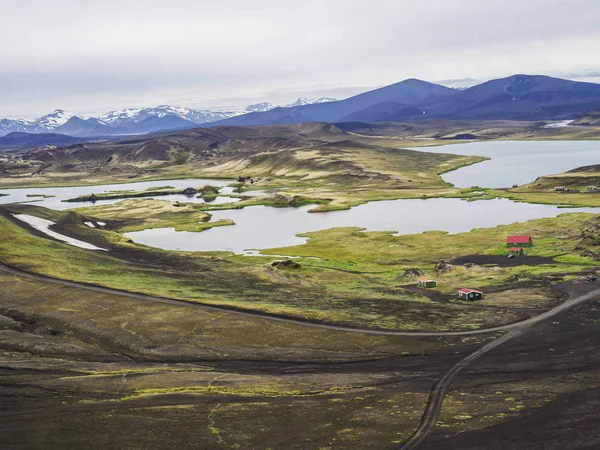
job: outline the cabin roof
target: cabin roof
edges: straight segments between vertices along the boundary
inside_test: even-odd
[[[419,277],[419,281],[424,282],[434,282],[436,281],[426,277],[421,277],[420,279]]]
[[[506,240],[507,240],[508,243],[528,243],[531,239],[531,237],[526,235],[521,235],[523,236],[508,236]]]
[[[475,289],[464,288],[458,291],[461,293],[467,294],[474,293],[478,293],[482,294],[482,292],[480,291],[475,290]]]
[[[513,252],[518,252],[522,251],[522,248],[520,247],[514,247],[510,248],[510,251]]]

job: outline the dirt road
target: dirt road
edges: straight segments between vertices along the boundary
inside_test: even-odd
[[[420,426],[410,438],[398,447],[393,447],[399,450],[411,450],[417,448],[424,440],[437,423],[445,396],[452,382],[461,371],[481,356],[493,349],[522,334],[523,330],[512,330],[501,337],[487,344],[463,359],[446,372],[441,379],[437,381],[432,389]]]
[[[258,312],[250,311],[223,306],[208,305],[196,302],[159,297],[125,291],[88,284],[57,279],[31,273],[15,268],[0,263],[0,271],[8,273],[25,278],[102,293],[125,296],[141,300],[178,306],[224,312],[257,318],[324,329],[373,335],[421,337],[466,336],[479,335],[512,330],[535,324],[547,319],[585,301],[600,295],[600,288],[589,293],[569,300],[541,314],[522,321],[491,328],[473,330],[451,331],[419,331],[397,330],[381,330],[328,324]]]
[[[414,449],[423,443],[438,421],[445,396],[451,385],[461,371],[473,363],[483,355],[522,334],[529,328],[536,324],[549,319],[586,301],[600,297],[600,289],[595,289],[582,295],[572,294],[572,298],[562,304],[531,318],[516,323],[480,330],[448,331],[417,331],[395,330],[378,330],[340,326],[271,315],[264,313],[240,310],[224,307],[205,305],[188,301],[157,297],[138,293],[134,293],[76,282],[55,279],[26,272],[22,270],[0,264],[0,271],[24,278],[102,293],[124,296],[146,301],[202,310],[213,310],[268,320],[305,326],[345,332],[360,333],[372,335],[383,335],[417,337],[461,336],[480,335],[498,332],[507,332],[500,337],[486,344],[454,365],[436,382],[431,391],[430,396],[419,426],[410,438],[402,444],[391,448],[405,450]]]
[[[433,386],[426,408],[419,426],[410,438],[401,445],[391,448],[399,450],[409,450],[416,449],[426,438],[437,423],[445,396],[452,382],[462,370],[474,362],[484,354],[524,333],[526,329],[537,323],[544,321],[574,306],[586,301],[600,296],[600,289],[596,289],[588,293],[571,299],[564,303],[546,312],[527,320],[517,323],[508,325],[502,328],[510,331],[494,341],[490,342],[464,358],[448,370]]]

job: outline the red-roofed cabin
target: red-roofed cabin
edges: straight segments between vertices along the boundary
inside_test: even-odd
[[[533,245],[532,237],[524,235],[522,236],[508,236],[506,240],[506,243],[508,248],[517,247],[532,247]]]
[[[523,256],[524,253],[523,248],[519,247],[511,247],[509,250],[510,254],[517,256]]]
[[[598,186],[594,185],[590,185],[592,186],[587,186],[587,190],[590,191],[596,191],[598,190]]]
[[[428,288],[433,288],[437,287],[437,282],[428,278],[424,277],[420,278],[419,277],[418,283],[419,287]]]
[[[458,295],[459,299],[468,301],[481,300],[484,296],[483,292],[472,289],[465,288],[458,291]]]

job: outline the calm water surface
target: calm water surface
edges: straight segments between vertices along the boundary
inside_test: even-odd
[[[0,189],[0,193],[9,195],[0,197],[0,204],[23,202],[34,204],[57,210],[62,210],[86,206],[114,204],[124,199],[106,200],[100,200],[95,202],[75,203],[67,203],[62,201],[84,195],[96,194],[127,190],[142,191],[152,187],[170,186],[177,189],[184,189],[188,187],[198,188],[207,185],[221,187],[221,194],[233,194],[233,188],[226,186],[234,181],[232,180],[188,179],[180,179],[176,180],[164,180],[94,186],[76,187],[41,188],[11,189]],[[161,200],[200,203],[205,203],[201,198],[190,197],[180,194],[175,195],[158,196],[154,198]],[[215,204],[236,202],[240,199],[220,196],[211,203]],[[39,194],[54,195],[54,198],[27,197],[28,194]]]
[[[567,212],[596,212],[599,208],[561,209],[555,206],[517,203],[504,199],[470,202],[457,199],[429,199],[425,200],[401,200],[373,202],[344,211],[321,213],[307,213],[311,206],[296,208],[274,208],[261,206],[249,207],[244,209],[213,212],[213,220],[228,218],[233,220],[237,225],[210,229],[200,233],[175,231],[171,228],[147,230],[129,233],[129,237],[135,242],[169,250],[208,251],[224,250],[242,254],[246,250],[272,248],[303,244],[307,241],[296,234],[338,227],[352,226],[365,228],[369,231],[395,231],[401,234],[410,234],[433,230],[441,230],[453,233],[467,231],[475,228],[490,227],[538,218],[551,217]]]
[[[307,213],[311,206],[296,208],[248,207],[243,210],[213,211],[213,220],[232,219],[237,225],[216,228],[199,233],[177,232],[172,229],[153,229],[128,234],[135,242],[170,250],[207,251],[221,250],[242,253],[247,250],[271,248],[302,244],[307,240],[295,235],[329,228],[351,226],[364,228],[370,231],[394,231],[400,234],[409,234],[432,230],[441,230],[453,233],[546,217],[552,217],[565,212],[600,212],[598,208],[561,209],[555,206],[517,203],[504,199],[470,202],[457,199],[431,199],[427,200],[401,200],[374,202],[343,211],[313,214]],[[506,141],[502,142],[482,142],[426,148],[430,152],[489,156],[491,160],[445,174],[443,179],[460,187],[480,186],[485,187],[503,187],[530,182],[539,176],[562,172],[581,166],[600,163],[600,142],[588,141],[527,142]],[[0,199],[0,203],[21,202],[33,202],[26,194],[53,194],[57,198],[43,199],[36,203],[54,209],[72,208],[82,204],[64,203],[60,201],[79,196],[118,190],[144,190],[150,187],[170,185],[176,188],[199,187],[209,184],[222,187],[221,194],[232,193],[232,188],[224,187],[232,181],[185,179],[85,187],[21,189],[0,190],[11,195]],[[204,202],[200,199],[176,195],[156,198],[171,201],[183,201]],[[222,203],[235,200],[220,196],[215,202]],[[106,200],[96,204],[115,203],[122,200]]]
[[[477,142],[427,148],[428,152],[484,156],[492,159],[445,174],[442,178],[458,187],[467,187],[476,186],[494,188],[501,188],[510,187],[515,184],[524,184],[534,181],[538,176],[560,173],[587,165],[600,164],[600,141],[500,141],[496,142]],[[424,150],[422,147],[413,150]]]

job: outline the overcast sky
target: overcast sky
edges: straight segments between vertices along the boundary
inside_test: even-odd
[[[300,96],[326,96],[343,97],[413,77],[427,80],[461,84],[519,73],[539,73],[600,82],[600,0],[245,0],[105,0],[94,2],[75,0],[0,0],[0,117],[34,117],[60,107],[78,113],[95,114],[118,108],[166,104],[194,107],[243,107],[255,101],[289,102]]]

